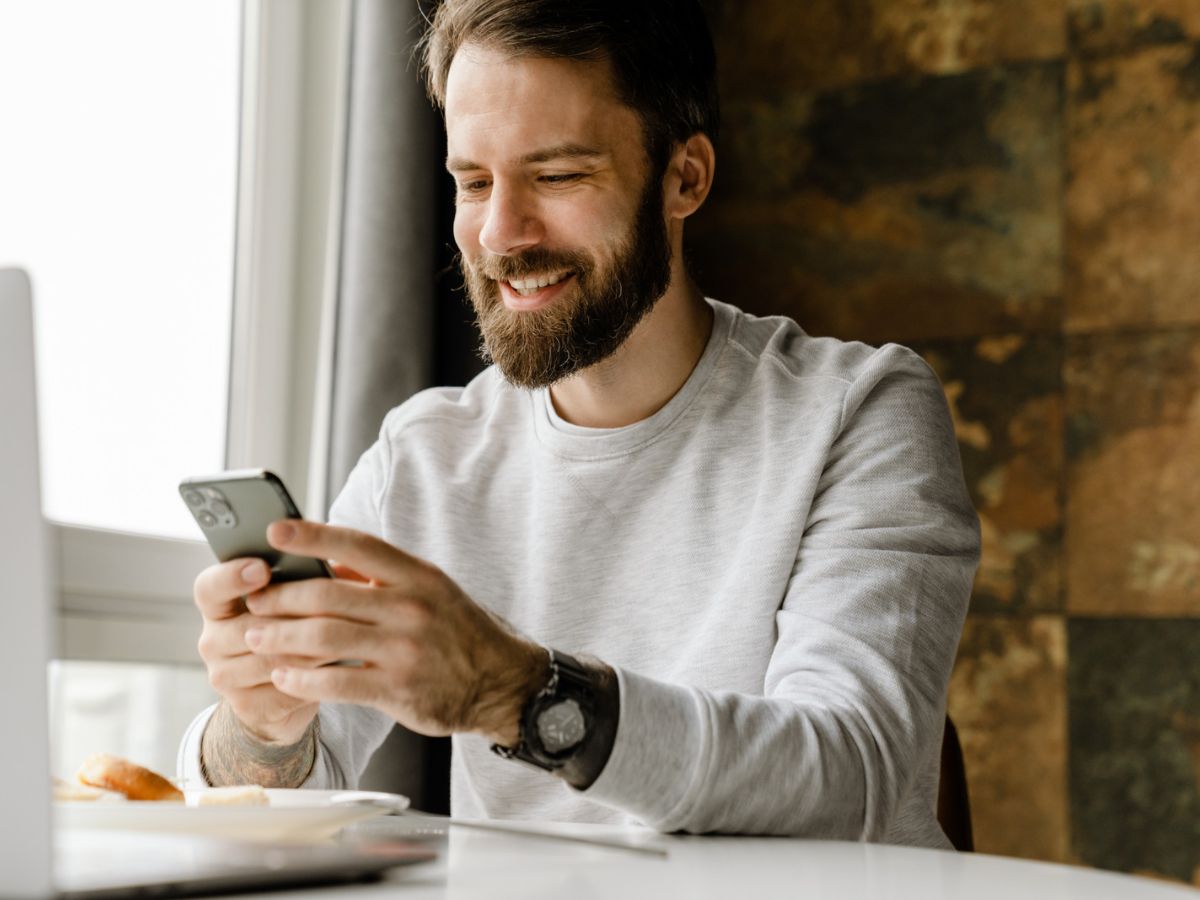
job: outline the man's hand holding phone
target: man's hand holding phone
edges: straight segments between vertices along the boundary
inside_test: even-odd
[[[316,714],[317,705],[282,694],[271,682],[271,669],[282,662],[300,665],[315,665],[326,660],[274,660],[252,653],[244,640],[246,631],[262,622],[246,610],[245,598],[272,582],[332,577],[332,570],[319,559],[281,554],[266,541],[267,525],[281,518],[300,518],[300,510],[280,478],[266,469],[245,469],[186,479],[178,485],[180,495],[220,562],[201,572],[194,585],[194,599],[205,621],[198,650],[208,669],[210,682],[249,735],[273,744],[299,741]]]
[[[275,686],[271,677],[272,670],[281,665],[313,666],[326,661],[259,655],[250,649],[245,640],[246,630],[262,626],[266,620],[248,611],[245,598],[266,587],[270,581],[270,567],[261,559],[242,558],[216,564],[201,572],[194,583],[194,600],[203,617],[203,628],[198,645],[200,655],[208,669],[209,681],[243,726],[261,740],[284,744],[294,743],[302,737],[317,712],[318,703],[286,695]]]
[[[247,594],[245,624],[238,638],[261,663],[242,663],[249,676],[230,680],[244,685],[267,675],[286,703],[261,688],[252,688],[244,699],[266,697],[263,707],[247,705],[255,719],[242,721],[248,726],[275,717],[274,733],[303,734],[299,716],[317,702],[351,703],[375,707],[412,730],[431,736],[473,731],[503,745],[516,743],[520,712],[526,700],[544,685],[549,674],[549,656],[543,648],[515,633],[470,598],[440,569],[366,533],[290,518],[273,523],[266,533],[271,546],[291,554],[337,560],[333,579],[318,578],[270,585]],[[356,666],[329,666],[322,663],[347,658],[362,662]],[[229,589],[212,595],[229,597]]]
[[[227,702],[217,716],[231,712],[242,728],[261,743],[290,746],[304,739],[322,701],[372,705],[411,729],[432,736],[472,730],[504,745],[515,744],[521,707],[547,681],[550,660],[545,650],[516,634],[472,600],[440,569],[363,532],[305,521],[277,475],[261,470],[246,470],[184,481],[179,491],[221,562],[203,571],[195,582],[194,597],[205,621],[198,648],[213,687]]]

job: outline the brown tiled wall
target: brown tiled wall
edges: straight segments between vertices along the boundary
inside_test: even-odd
[[[1200,0],[706,0],[721,62],[724,124],[714,196],[689,229],[692,267],[706,291],[758,314],[790,314],[812,333],[914,346],[942,377],[983,530],[984,554],[948,700],[964,745],[979,850],[1073,862],[1200,882]]]

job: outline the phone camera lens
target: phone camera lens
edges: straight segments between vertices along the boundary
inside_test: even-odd
[[[188,489],[184,493],[184,498],[186,503],[192,507],[201,507],[204,503],[204,497],[200,492]]]
[[[231,509],[227,503],[222,500],[213,500],[209,507],[216,516],[224,518],[231,512]]]
[[[212,528],[217,524],[217,520],[211,513],[206,510],[202,510],[197,516],[197,519],[200,525],[205,528]]]

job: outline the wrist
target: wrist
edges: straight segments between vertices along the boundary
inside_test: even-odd
[[[494,742],[491,749],[498,756],[553,773],[577,789],[586,789],[598,778],[606,765],[614,746],[619,715],[619,689],[615,671],[595,658],[578,659],[557,651],[547,651],[550,658],[549,677],[527,700],[521,712],[520,726],[513,740]]]
[[[315,717],[310,721],[283,725],[271,728],[250,725],[237,716],[232,710],[226,706],[226,712],[232,721],[232,727],[239,731],[244,742],[250,745],[257,745],[267,748],[286,747],[293,746],[302,741],[312,729]]]
[[[228,704],[223,702],[217,708],[201,736],[200,769],[204,780],[211,786],[257,784],[267,787],[297,787],[308,779],[315,764],[319,739],[319,718],[313,717],[297,740],[285,743],[260,739],[241,722]]]
[[[522,641],[514,655],[514,662],[488,687],[481,690],[476,713],[474,731],[481,734],[491,742],[506,745],[514,744],[519,740],[521,716],[526,705],[545,684],[550,674],[550,656],[546,649],[536,644]]]

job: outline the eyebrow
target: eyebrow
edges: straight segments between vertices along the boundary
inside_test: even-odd
[[[565,143],[536,150],[521,156],[517,163],[522,166],[562,159],[598,159],[607,156],[603,151],[586,145],[574,143]],[[446,169],[452,173],[457,172],[478,170],[486,168],[470,160],[459,157],[449,157],[446,162]]]

